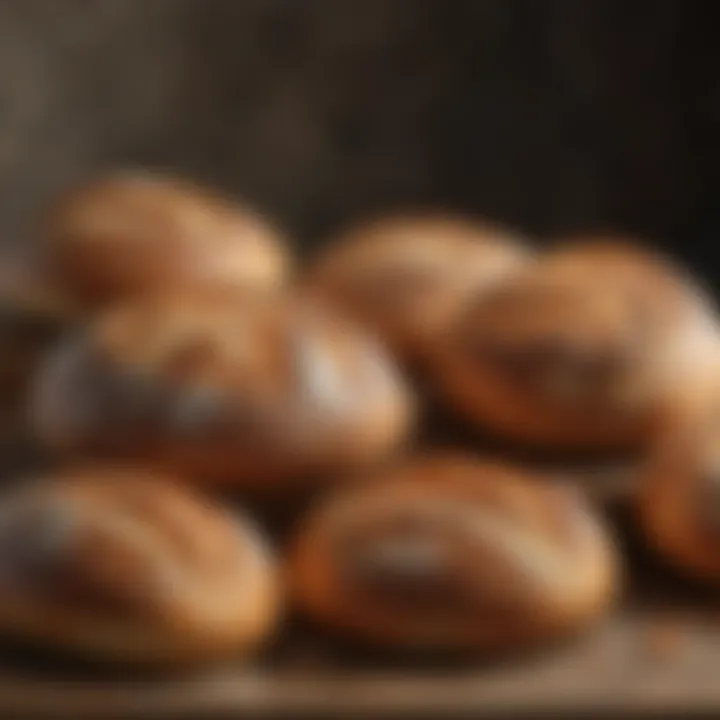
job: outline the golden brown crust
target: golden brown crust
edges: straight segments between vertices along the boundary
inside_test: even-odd
[[[498,650],[553,639],[583,628],[605,610],[615,594],[617,575],[615,551],[603,528],[579,496],[568,487],[546,484],[513,468],[459,457],[441,456],[418,459],[369,483],[346,489],[316,510],[299,531],[290,561],[291,591],[299,607],[320,623],[360,639],[405,649]]]
[[[207,293],[145,298],[104,315],[85,332],[70,339],[49,360],[39,377],[33,404],[34,421],[41,437],[52,444],[75,453],[126,458],[182,473],[198,481],[221,482],[244,488],[269,489],[268,481],[303,477],[374,462],[394,450],[408,432],[414,410],[410,393],[392,363],[374,341],[327,310],[298,296],[257,301]]]
[[[467,296],[489,287],[525,263],[529,251],[520,236],[496,226],[455,216],[426,214],[386,216],[360,225],[335,240],[318,260],[310,275],[310,285],[376,332],[396,351],[408,359],[421,359],[438,333],[450,322]]]
[[[720,340],[716,355],[666,399],[660,426],[650,445],[642,474],[638,504],[639,519],[650,544],[675,565],[700,578],[720,582],[720,456],[718,441],[720,434]]]
[[[7,492],[0,507],[0,632],[32,644],[113,662],[180,664],[212,661],[250,652],[272,633],[278,620],[280,599],[275,566],[264,540],[242,515],[233,515],[166,478],[141,471],[87,467],[42,479]]]
[[[564,247],[550,253],[470,305],[436,350],[434,373],[444,395],[468,417],[496,432],[527,443],[558,448],[601,449],[632,447],[643,441],[655,421],[657,401],[667,387],[681,382],[698,358],[707,355],[709,340],[715,332],[708,301],[682,273],[665,260],[632,245],[601,242]]]
[[[283,283],[288,273],[288,259],[283,240],[275,229],[251,210],[234,205],[227,199],[184,181],[159,177],[146,173],[116,173],[72,190],[56,201],[43,218],[39,230],[38,264],[44,283],[53,288],[57,295],[84,308],[94,309],[107,303],[150,289],[195,285],[226,286],[258,290],[274,289]]]

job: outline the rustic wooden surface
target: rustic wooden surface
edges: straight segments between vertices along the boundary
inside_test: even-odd
[[[69,718],[76,720],[95,720],[99,717],[136,718],[190,718],[318,715],[325,717],[431,716],[444,717],[523,711],[538,713],[610,712],[671,711],[711,710],[720,708],[720,687],[717,681],[717,658],[720,651],[720,631],[717,620],[700,617],[694,610],[684,616],[676,612],[665,620],[658,612],[629,611],[618,616],[577,645],[499,668],[463,669],[424,675],[402,669],[352,672],[329,669],[325,671],[268,672],[226,671],[207,677],[180,682],[98,681],[64,681],[3,670],[0,674],[0,717]]]

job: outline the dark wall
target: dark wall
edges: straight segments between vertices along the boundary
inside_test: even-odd
[[[98,168],[138,162],[181,171],[244,194],[278,215],[301,235],[312,238],[348,216],[382,206],[430,201],[486,213],[547,235],[597,225],[616,226],[654,236],[700,264],[708,257],[699,245],[715,203],[711,177],[718,161],[719,77],[712,0],[343,0],[0,0],[0,230],[8,241],[19,237],[34,209],[53,189]]]

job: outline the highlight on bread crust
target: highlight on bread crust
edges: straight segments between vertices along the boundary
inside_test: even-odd
[[[414,412],[413,398],[396,368],[374,340],[326,308],[299,296],[258,300],[230,297],[223,292],[149,297],[113,309],[60,347],[41,369],[31,403],[32,422],[40,438],[55,447],[84,456],[124,458],[180,473],[198,482],[227,483],[239,488],[263,490],[289,479],[302,479],[372,463],[393,452],[410,431]]]
[[[552,485],[515,468],[457,456],[433,456],[414,460],[367,483],[343,489],[313,512],[298,532],[290,558],[290,599],[316,622],[355,639],[401,649],[480,650],[497,651],[531,645],[577,632],[604,613],[614,598],[618,580],[617,563],[613,542],[583,499],[568,486]]]
[[[526,262],[529,252],[523,237],[493,224],[450,215],[426,213],[391,215],[360,224],[336,239],[318,259],[310,274],[310,285],[381,336],[388,345],[406,359],[420,360],[427,354],[428,348],[456,314],[467,297],[489,288]]]
[[[276,564],[264,539],[247,519],[213,504],[168,478],[133,469],[86,467],[39,479],[6,491],[0,506],[0,633],[31,646],[119,664],[156,664],[167,666],[206,663],[246,655],[257,648],[276,630],[281,604]]]
[[[670,562],[687,573],[711,582],[720,582],[720,442],[720,340],[716,355],[667,398],[660,426],[650,443],[641,474],[640,490],[637,501],[637,510],[640,523],[649,544]]]
[[[138,293],[163,287],[220,286],[252,290],[274,289],[284,282],[290,268],[284,241],[278,231],[251,209],[238,206],[226,198],[186,181],[136,171],[107,175],[67,192],[48,209],[40,224],[38,242],[39,282],[45,282],[60,297],[82,308],[96,308]]]
[[[442,395],[468,418],[489,430],[521,442],[558,449],[616,449],[633,447],[643,442],[656,419],[657,403],[669,386],[680,383],[700,357],[705,356],[716,331],[708,300],[691,280],[668,261],[632,245],[602,242],[563,247],[551,252],[467,306],[442,343],[437,343],[432,373]]]

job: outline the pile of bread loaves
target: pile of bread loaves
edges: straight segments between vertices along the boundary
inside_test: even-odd
[[[274,637],[285,615],[296,612],[338,636],[395,650],[495,652],[532,646],[578,633],[604,615],[618,595],[621,559],[600,511],[578,490],[518,463],[468,450],[431,451],[417,442],[429,394],[476,434],[558,454],[591,451],[596,457],[626,451],[640,453],[638,519],[652,545],[681,567],[710,581],[720,580],[720,338],[712,304],[693,279],[675,264],[625,237],[591,237],[534,250],[523,238],[491,224],[440,214],[397,215],[369,221],[327,245],[306,270],[298,268],[281,233],[255,212],[186,182],[132,172],[105,177],[62,196],[44,215],[23,274],[7,284],[0,368],[6,425],[24,426],[50,459],[43,477],[7,479],[0,504],[0,634],[33,646],[71,652],[93,660],[182,666],[247,656]],[[259,498],[268,505],[306,507],[289,539],[271,543],[247,509]]]

